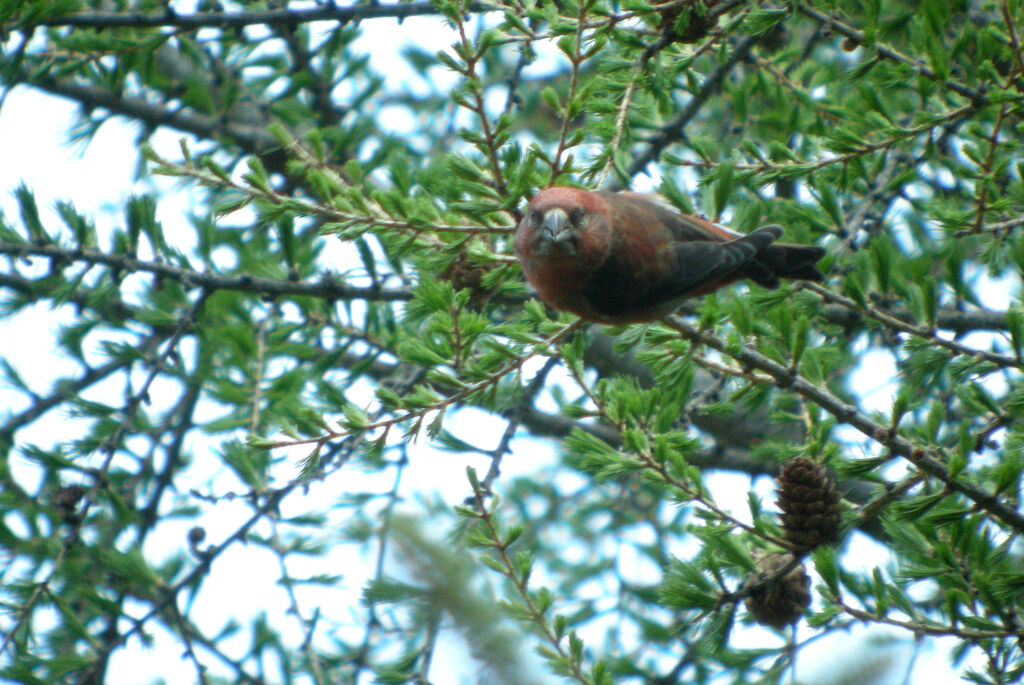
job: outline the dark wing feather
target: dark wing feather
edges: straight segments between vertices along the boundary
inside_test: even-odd
[[[618,255],[614,254],[594,273],[584,289],[584,294],[598,312],[613,317],[649,309],[666,302],[677,299],[698,288],[735,271],[741,266],[751,261],[756,252],[753,246],[746,244],[692,241],[675,243],[670,246],[672,264],[657,281],[650,283],[635,278],[628,265],[620,264]]]
[[[740,274],[747,275],[759,265],[756,260],[757,255],[782,234],[782,228],[774,225],[763,227],[741,238],[727,242],[681,242],[673,244],[675,267],[659,286],[661,298],[665,300],[683,297],[723,279]]]
[[[595,309],[602,314],[612,317],[653,308],[661,304],[681,299],[723,279],[737,276],[756,265],[756,254],[781,235],[782,229],[776,226],[767,226],[741,238],[727,242],[697,241],[675,242],[671,244],[671,266],[659,280],[650,284],[638,282],[626,283],[622,281],[624,274],[631,274],[628,265],[620,264],[617,255],[613,254],[593,275],[584,290],[584,294]]]
[[[664,299],[673,299],[734,273],[742,266],[751,261],[756,254],[756,248],[750,244],[737,241],[726,243],[693,241],[673,244],[674,267],[656,289],[664,294]]]

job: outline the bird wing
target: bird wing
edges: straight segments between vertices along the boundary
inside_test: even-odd
[[[732,277],[756,264],[757,254],[783,234],[781,227],[772,225],[763,227],[749,234],[727,242],[689,241],[676,242],[672,244],[672,267],[661,281],[651,290],[651,296],[666,300],[678,298],[704,290],[721,280]]]
[[[651,295],[660,299],[675,299],[733,274],[740,268],[752,260],[758,250],[751,244],[737,241],[727,243],[694,241],[673,243],[672,248],[673,266],[652,290]]]
[[[621,253],[615,253],[594,273],[584,289],[584,294],[600,314],[611,317],[651,309],[695,293],[709,285],[734,275],[738,270],[751,263],[758,249],[755,245],[741,240],[727,242],[693,241],[671,243],[667,248],[668,254],[662,255],[668,262],[668,268],[648,271],[645,276],[660,274],[654,283],[632,271],[629,263],[620,263]]]

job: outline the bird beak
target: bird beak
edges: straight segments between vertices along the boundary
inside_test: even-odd
[[[553,208],[545,212],[540,224],[541,229],[548,239],[556,243],[566,243],[574,240],[574,234],[568,213],[564,210],[559,208]]]

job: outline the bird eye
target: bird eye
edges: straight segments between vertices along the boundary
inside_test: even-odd
[[[535,225],[539,225],[543,217],[543,213],[537,209],[530,211],[529,215],[531,223]]]
[[[576,207],[571,211],[570,216],[570,220],[575,226],[580,226],[583,220],[585,213],[583,207]]]

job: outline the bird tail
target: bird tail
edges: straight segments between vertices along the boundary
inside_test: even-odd
[[[821,247],[787,244],[770,244],[782,233],[778,226],[766,226],[746,235],[744,239],[755,244],[759,248],[755,258],[744,267],[743,275],[764,287],[774,289],[778,287],[780,279],[793,279],[820,282],[825,278],[815,265],[827,253]],[[763,242],[768,235],[774,235],[773,239]]]

